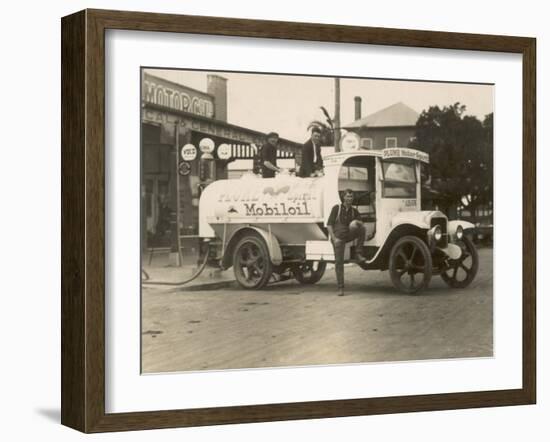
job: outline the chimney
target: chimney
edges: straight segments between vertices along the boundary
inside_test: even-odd
[[[210,75],[210,73],[207,77],[207,93],[214,96],[214,118],[223,122],[227,122],[227,79],[218,75]]]
[[[361,119],[361,107],[362,101],[361,97],[357,96],[354,97],[355,107],[355,120],[357,120]]]

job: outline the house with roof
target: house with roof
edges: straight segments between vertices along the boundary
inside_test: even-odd
[[[361,147],[368,149],[379,149],[395,147],[407,147],[415,134],[415,126],[420,114],[402,102],[399,102],[378,111],[365,117],[361,118],[361,97],[355,97],[355,121],[343,126],[344,129],[358,134],[361,140]]]

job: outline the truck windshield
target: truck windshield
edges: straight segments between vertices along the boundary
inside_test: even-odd
[[[414,162],[407,160],[392,160],[390,161],[382,161],[383,179],[382,197],[387,198],[416,198],[416,176]]]

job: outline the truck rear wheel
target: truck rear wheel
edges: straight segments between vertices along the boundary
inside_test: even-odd
[[[237,244],[234,250],[233,259],[233,267],[236,280],[244,289],[261,289],[267,284],[272,274],[272,265],[267,246],[261,237],[250,234],[243,237]]]
[[[411,294],[415,293],[428,286],[432,275],[432,261],[430,251],[424,241],[415,236],[404,236],[397,241],[393,247],[390,254],[389,270],[392,281],[395,287],[404,292]]]
[[[314,284],[318,282],[322,277],[326,269],[326,261],[307,261],[299,265],[293,271],[296,280],[302,284]]]

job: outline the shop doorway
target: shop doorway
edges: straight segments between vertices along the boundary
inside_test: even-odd
[[[145,192],[145,218],[147,241],[147,246],[155,248],[166,247],[170,247],[171,230],[171,220],[172,212],[170,208],[169,193],[169,178],[167,174],[146,174],[144,178]]]

